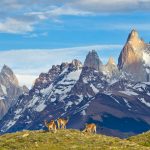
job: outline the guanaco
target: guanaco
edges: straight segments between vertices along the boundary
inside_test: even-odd
[[[60,118],[57,120],[58,129],[66,129],[66,124],[68,123],[69,119],[69,118],[66,119]]]
[[[85,129],[81,132],[95,133],[96,135],[96,126],[93,122],[92,124],[86,124],[86,125]]]
[[[57,130],[57,127],[54,120],[51,120],[49,123],[45,120],[44,122],[46,127],[47,127],[49,131],[53,131],[55,134]]]

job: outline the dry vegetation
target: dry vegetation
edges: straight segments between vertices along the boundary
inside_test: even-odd
[[[18,132],[10,134],[7,134],[0,136],[0,150],[61,150],[73,149],[78,150],[92,150],[96,149],[105,150],[145,150],[150,149],[150,133],[145,133],[145,134],[130,138],[125,140],[113,137],[110,137],[102,135],[96,135],[87,133],[83,133],[77,130],[58,130],[57,133],[54,133],[42,131],[28,131]]]

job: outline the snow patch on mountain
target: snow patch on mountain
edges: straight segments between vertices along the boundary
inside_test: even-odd
[[[116,99],[111,95],[109,95],[113,100],[119,104],[120,104],[118,100]]]
[[[65,77],[70,80],[72,80],[77,81],[79,78],[82,70],[81,69],[79,70],[74,71],[67,75],[69,76]]]
[[[35,111],[40,112],[44,110],[46,106],[44,101],[40,103],[35,109]]]
[[[149,54],[145,52],[143,52],[143,59],[145,63],[146,66],[150,66],[150,54]]]
[[[84,109],[81,113],[81,115],[86,116],[86,111]]]
[[[10,120],[7,124],[4,130],[3,127],[1,131],[5,132],[6,131],[14,125],[15,125],[16,121],[17,120]]]
[[[85,111],[88,107],[90,102],[88,102],[88,103],[78,109],[75,110],[74,114],[78,113],[79,112]]]
[[[66,104],[65,111],[74,104],[73,103],[73,102],[70,101]]]
[[[145,99],[143,98],[139,98],[140,101],[147,106],[150,107],[150,102],[145,101]]]
[[[7,90],[5,86],[1,84],[1,86],[2,90],[5,95],[7,94]]]
[[[99,91],[92,83],[90,86],[95,94],[97,94]]]
[[[75,105],[77,105],[81,103],[83,99],[83,96],[81,95],[76,95],[79,97],[74,101]]]
[[[119,92],[129,96],[138,96],[138,94],[132,91],[130,91],[127,89],[124,91],[119,91]]]
[[[50,92],[53,86],[53,84],[50,85],[50,86],[44,89],[41,89],[40,92],[41,94],[46,95]]]
[[[127,100],[123,98],[124,102],[126,103],[127,107],[132,108],[131,106]]]
[[[16,115],[20,113],[22,111],[21,107],[19,110],[18,108],[15,112]]]
[[[35,106],[36,102],[40,99],[38,97],[34,96],[33,95],[33,99],[29,102],[28,107],[28,108],[32,107],[31,108]]]

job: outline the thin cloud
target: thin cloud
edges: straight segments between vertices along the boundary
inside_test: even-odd
[[[108,55],[111,50],[115,58],[119,55],[120,50],[122,47],[122,45],[92,45],[94,46],[79,47],[56,49],[46,49],[32,50],[34,49],[28,50],[14,50],[4,51],[0,51],[0,57],[1,63],[0,68],[2,68],[3,64],[10,66],[13,70],[19,77],[19,80],[21,84],[22,85],[26,83],[30,88],[37,76],[42,72],[46,72],[52,67],[50,66],[60,64],[63,62],[70,62],[74,59],[78,59],[83,62],[88,52],[93,49],[97,50],[99,54],[101,59],[105,61],[109,57]],[[31,76],[31,80],[28,80],[30,76]],[[107,53],[104,52],[107,51]]]
[[[26,74],[28,75],[22,74],[16,74],[17,77],[19,81],[19,85],[22,86],[26,85],[28,88],[31,88],[33,85],[35,81],[35,79],[39,76],[34,75],[30,75]]]
[[[26,21],[21,21],[11,18],[7,18],[5,21],[0,23],[0,32],[11,33],[21,33],[32,32],[33,30],[33,23],[25,22]]]
[[[150,7],[150,1],[148,0],[110,0],[112,1],[108,0],[103,1],[97,0],[75,0],[77,1],[73,1],[68,4],[69,5],[75,8],[80,8],[82,10],[98,13],[119,13],[123,12],[144,11],[149,11]]]
[[[150,1],[148,0],[107,0],[103,1],[97,0],[73,0],[69,1],[61,0],[63,1],[57,0],[27,0],[23,1],[19,0],[1,0],[0,5],[1,10],[0,11],[0,32],[22,34],[29,32],[31,32],[36,29],[34,28],[36,25],[41,23],[46,20],[50,20],[56,22],[54,23],[59,23],[64,21],[61,21],[61,16],[84,16],[95,15],[108,14],[110,15],[116,13],[129,13],[138,11],[145,12],[150,12]]]

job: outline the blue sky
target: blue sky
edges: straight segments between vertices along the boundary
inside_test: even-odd
[[[1,0],[0,5],[0,61],[1,59],[0,68],[5,64],[11,67],[17,75],[21,83],[30,86],[35,78],[42,72],[48,71],[51,65],[59,63],[62,61],[70,61],[75,58],[79,59],[83,62],[88,51],[92,49],[96,49],[105,64],[110,56],[115,57],[117,63],[117,58],[126,40],[129,33],[133,28],[137,29],[141,36],[146,42],[150,42],[150,0],[107,0],[103,1],[99,0],[72,0],[68,1],[64,0],[12,0]]]

